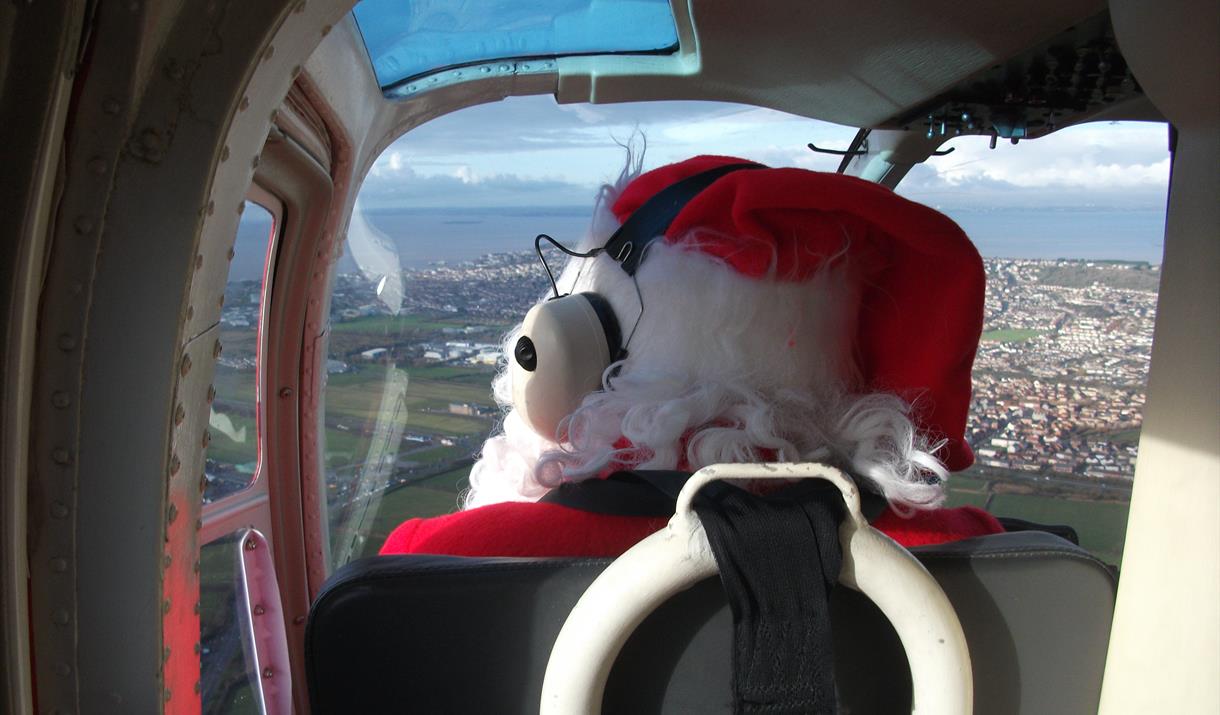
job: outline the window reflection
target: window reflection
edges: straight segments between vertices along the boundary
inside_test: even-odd
[[[365,209],[357,205],[332,290],[326,387],[319,434],[323,434],[332,567],[337,567],[356,557],[374,555],[390,531],[406,518],[442,514],[456,510],[474,457],[500,417],[489,385],[501,355],[500,338],[546,288],[546,277],[523,237],[542,219],[535,215],[504,216],[503,210]],[[452,260],[452,246],[423,240],[476,234],[523,250]],[[564,215],[558,218],[583,231],[587,217]]]

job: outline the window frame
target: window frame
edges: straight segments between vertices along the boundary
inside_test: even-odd
[[[307,709],[308,697],[304,658],[304,628],[312,599],[326,578],[325,555],[317,532],[324,521],[324,504],[319,507],[305,454],[309,437],[301,427],[310,424],[317,402],[317,386],[309,372],[311,343],[308,314],[322,301],[312,288],[329,273],[332,200],[336,192],[331,173],[292,138],[273,129],[261,155],[253,180],[282,202],[283,212],[274,263],[270,264],[263,327],[264,338],[260,368],[263,388],[260,409],[263,418],[261,435],[263,474],[267,489],[271,533],[266,532],[274,558],[292,669],[293,700],[298,709]]]
[[[308,695],[304,664],[304,626],[312,599],[327,575],[325,554],[317,535],[319,524],[325,524],[325,504],[320,505],[302,462],[307,436],[301,434],[301,424],[308,424],[316,404],[317,387],[311,377],[307,315],[323,301],[312,287],[329,276],[328,230],[334,186],[330,173],[297,142],[273,128],[265,144],[247,198],[272,212],[276,232],[269,246],[264,271],[256,363],[258,465],[250,487],[203,507],[199,542],[201,547],[246,526],[261,531],[270,545],[278,583],[291,666],[293,701],[298,708],[307,707]]]
[[[247,192],[246,201],[255,204],[268,211],[273,220],[272,231],[266,248],[262,276],[256,344],[255,371],[255,422],[256,466],[253,478],[247,487],[214,502],[203,504],[201,512],[202,526],[199,539],[201,548],[245,526],[256,528],[273,544],[275,539],[270,510],[270,494],[264,438],[266,431],[266,398],[264,360],[268,336],[266,328],[271,294],[271,281],[283,227],[284,208],[282,202],[266,189],[254,183]]]

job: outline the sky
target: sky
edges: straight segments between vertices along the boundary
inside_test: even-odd
[[[856,129],[761,108],[714,102],[657,102],[611,105],[558,105],[552,96],[518,97],[462,110],[420,126],[392,144],[373,165],[358,197],[364,209],[431,207],[590,206],[599,185],[614,179],[625,163],[622,144],[642,135],[646,142],[645,169],[704,153],[734,155],[772,165],[834,171],[840,158],[815,154],[805,147],[810,142],[830,148],[846,148]],[[992,151],[986,137],[959,137],[948,143],[956,151],[915,167],[899,186],[899,193],[945,211],[1002,208],[1080,208],[1110,210],[1163,209],[1169,169],[1166,127],[1161,123],[1097,123],[1064,129],[1050,136],[1013,145],[1003,141]]]

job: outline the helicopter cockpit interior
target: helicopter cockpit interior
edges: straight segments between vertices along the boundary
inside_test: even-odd
[[[312,605],[356,582],[338,569],[377,550],[382,505],[415,499],[396,519],[452,508],[454,491],[387,490],[394,468],[419,469],[417,453],[444,461],[427,479],[459,483],[472,462],[471,426],[495,421],[483,403],[499,336],[515,319],[459,320],[435,273],[426,315],[366,309],[403,298],[398,274],[359,272],[385,260],[375,236],[377,215],[357,202],[385,150],[465,110],[538,96],[564,107],[682,100],[727,102],[850,127],[841,146],[810,145],[829,169],[895,189],[962,138],[1020,149],[1095,122],[1155,122],[1166,128],[1170,171],[1161,256],[1131,281],[1151,287],[1150,351],[1141,423],[1127,438],[1134,463],[1123,542],[1107,560],[1037,542],[1088,571],[1088,598],[1064,612],[1090,636],[1077,638],[1023,610],[1019,638],[991,651],[987,618],[1007,611],[993,603],[961,615],[982,669],[1047,666],[1028,682],[1064,682],[1064,700],[1021,698],[1020,684],[978,691],[1012,711],[1193,712],[1220,709],[1220,370],[1220,90],[1220,19],[1216,3],[1074,0],[1025,3],[721,3],[710,0],[558,0],[527,8],[450,1],[278,0],[257,3],[69,0],[62,3],[10,3],[0,10],[0,112],[6,167],[0,199],[0,326],[0,430],[0,642],[4,650],[0,710],[12,712],[326,712],[380,700],[344,699],[341,680],[321,701],[309,643]],[[571,605],[606,565],[575,564],[568,577],[538,565],[543,582],[520,581],[500,567],[427,579],[395,571],[391,560],[367,562],[374,580],[392,571],[408,602],[455,598],[468,609],[482,608],[468,579],[484,579],[520,603],[539,588]],[[697,646],[676,652],[682,694],[701,690],[702,642],[719,642],[704,583],[663,609]],[[1064,574],[960,573],[960,553],[948,547],[921,558],[950,594],[1065,580]],[[511,659],[520,650],[445,638],[452,613],[441,607],[411,634],[455,658],[484,647],[486,658]],[[1053,639],[1091,644],[1092,665],[1037,655]],[[339,632],[379,636],[367,609],[400,595],[373,592],[359,621],[339,621]],[[848,602],[845,619],[892,643],[894,637],[864,605]],[[674,636],[654,628],[626,646],[646,661]],[[629,703],[636,669],[612,681],[609,703]],[[497,276],[529,272],[510,262],[486,265],[492,314]],[[408,688],[401,709],[446,708]],[[354,326],[384,331],[385,343],[361,342]],[[401,335],[426,334],[404,363]],[[548,641],[518,666],[534,675]],[[376,367],[381,381],[366,389],[359,367]],[[567,611],[542,617],[555,634]],[[207,634],[222,619],[234,637]],[[537,711],[533,700],[504,710]],[[1029,340],[1037,330],[996,339]]]

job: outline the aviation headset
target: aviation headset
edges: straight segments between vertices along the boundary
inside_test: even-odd
[[[514,408],[537,433],[555,439],[561,421],[575,410],[584,396],[600,388],[605,370],[614,362],[624,359],[627,354],[620,325],[608,300],[598,293],[584,292],[560,296],[549,268],[543,260],[555,293],[554,297],[536,305],[528,312],[523,322],[521,335],[514,346],[511,364]],[[634,278],[649,244],[661,236],[688,202],[722,176],[736,171],[767,168],[760,164],[740,163],[721,166],[678,181],[657,193],[631,215],[602,247],[586,253],[576,253],[563,247],[548,236],[540,235],[535,244],[541,259],[540,241],[547,240],[569,255],[586,258],[606,253],[615,260],[626,274]]]

